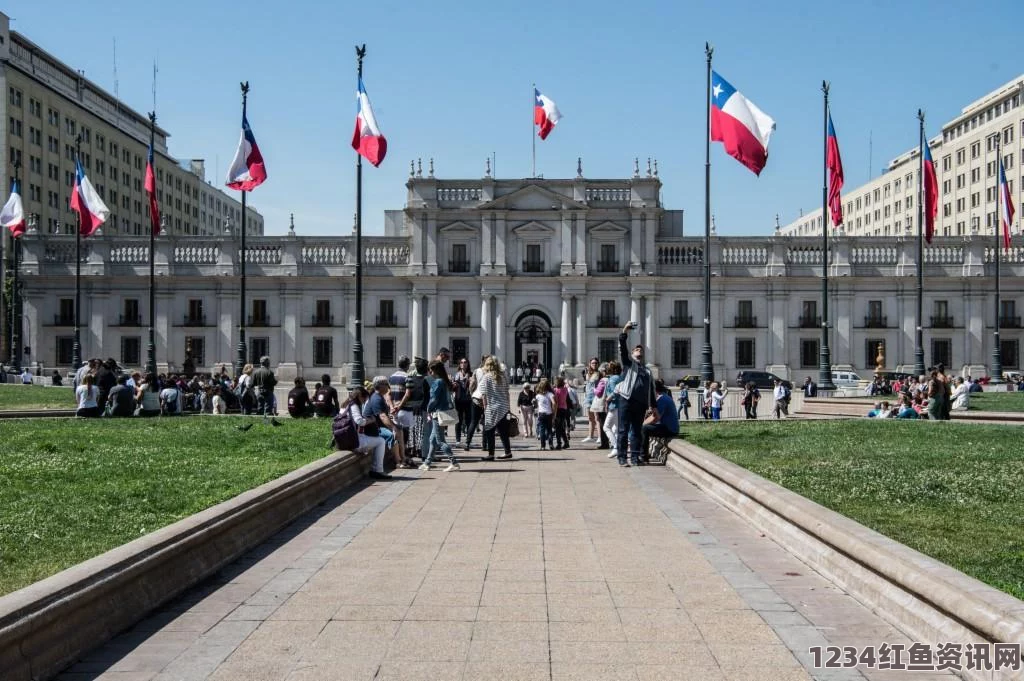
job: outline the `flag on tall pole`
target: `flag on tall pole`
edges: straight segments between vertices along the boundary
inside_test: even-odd
[[[0,211],[0,226],[5,227],[9,229],[13,238],[21,236],[25,231],[25,216],[18,182],[15,178],[12,182],[12,187],[11,194],[8,200]]]
[[[154,152],[152,142],[148,149],[147,163],[144,186],[146,192],[148,196],[150,210],[151,228],[153,236],[158,236],[160,231],[160,212],[157,197],[156,181],[154,169]]]
[[[930,151],[930,145],[925,141],[923,154],[923,173],[922,177],[924,200],[925,239],[930,245],[935,231],[935,221],[938,210],[938,187],[935,166]]]
[[[267,174],[263,158],[248,122],[246,114],[243,110],[242,127],[240,141],[226,178],[226,186],[232,189],[243,191],[251,191],[267,179]]]
[[[827,153],[826,164],[829,171],[828,204],[833,226],[837,227],[843,223],[843,212],[841,196],[841,190],[844,184],[844,176],[839,147],[830,112],[828,114]]]
[[[1011,193],[1006,178],[1002,160],[1000,157],[999,162],[999,174],[1000,192],[1002,200],[1002,210],[1000,215],[1003,232],[1003,241],[1004,249],[1009,249],[1011,244],[1011,227],[1015,211]]]
[[[711,140],[723,142],[726,152],[758,175],[764,169],[767,159],[769,142],[776,125],[773,119],[762,111],[716,72],[712,72],[711,125]]]
[[[387,151],[387,142],[376,121],[368,95],[361,77],[358,79],[357,102],[357,114],[352,141],[352,148],[377,168],[384,159]]]
[[[110,212],[87,177],[81,164],[80,158],[76,158],[76,169],[75,182],[70,201],[70,208],[79,214],[79,234],[83,237],[90,237],[109,217]]]
[[[538,135],[543,141],[547,137],[557,124],[562,116],[555,102],[543,94],[535,87],[534,125],[538,127]]]

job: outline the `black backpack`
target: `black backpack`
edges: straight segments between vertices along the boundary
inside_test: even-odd
[[[312,402],[317,413],[322,415],[326,413],[334,406],[330,404],[330,387],[321,387],[315,391]]]
[[[349,409],[345,408],[340,411],[334,418],[332,425],[332,432],[336,449],[344,451],[353,451],[357,449],[359,445],[358,430],[356,425],[353,421]]]
[[[419,410],[425,408],[429,395],[425,389],[426,384],[425,377],[418,375],[409,375],[406,381],[406,387],[410,394],[406,404],[410,410]]]

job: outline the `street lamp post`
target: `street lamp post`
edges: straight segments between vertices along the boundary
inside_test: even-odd
[[[701,381],[706,383],[714,380],[713,353],[711,338],[711,269],[710,258],[711,250],[710,246],[711,224],[710,187],[710,110],[713,47],[706,43],[705,50],[707,67],[706,82],[706,126],[704,131],[706,160],[705,167],[705,229],[703,259],[704,316],[703,321],[703,341],[700,370]]]
[[[821,335],[819,357],[819,371],[818,388],[825,391],[835,391],[831,375],[831,353],[829,345],[828,280],[829,257],[828,234],[829,213],[828,208],[828,150],[829,106],[828,102],[830,86],[828,82],[822,81],[822,90],[824,97],[824,152],[821,226],[822,230],[822,267],[821,292],[822,304]]]
[[[917,202],[918,212],[917,272],[916,293],[915,363],[914,373],[918,376],[922,376],[925,372],[923,338],[923,281],[924,259],[924,196],[923,185],[925,180],[924,175],[925,138],[924,131],[924,113],[920,108],[917,113],[919,124],[919,161]],[[911,233],[910,225],[911,217],[909,212],[906,216],[908,234]]]
[[[361,245],[361,214],[362,192],[362,154],[357,153],[355,239],[356,261],[355,277],[356,283],[354,328],[355,334],[352,351],[353,355],[352,369],[349,384],[350,388],[362,387],[365,376],[362,335],[362,273],[363,253]],[[363,70],[363,61],[366,54],[366,45],[356,46],[358,77],[360,84]]]
[[[19,253],[20,238],[12,236],[13,275],[10,312],[10,324],[11,328],[10,345],[10,363],[16,372],[20,372],[21,354],[19,347],[21,342],[20,337],[21,320],[19,313]],[[16,159],[13,164],[14,172],[14,185],[20,188],[20,180],[19,176],[20,162]]]
[[[995,181],[996,209],[993,223],[994,237],[994,256],[995,266],[994,277],[995,281],[994,328],[991,373],[991,384],[998,385],[1003,383],[1003,372],[1001,356],[1000,336],[1001,324],[1000,315],[1001,301],[1000,278],[1000,269],[1002,241],[1000,233],[1001,216],[1000,209],[1000,172],[1001,166],[1000,133],[994,134],[996,164]]]
[[[72,351],[72,369],[76,374],[82,363],[80,327],[81,287],[81,234],[82,228],[81,213],[75,226],[76,245],[75,254],[75,295],[74,318],[74,331]],[[79,135],[76,141],[76,149],[75,153],[76,169],[81,158],[81,136]]]

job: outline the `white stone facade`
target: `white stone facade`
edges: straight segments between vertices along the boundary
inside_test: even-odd
[[[510,365],[532,358],[547,366],[578,365],[591,356],[612,359],[619,330],[629,320],[637,320],[649,362],[669,381],[699,371],[703,338],[703,237],[684,237],[682,212],[663,209],[657,176],[638,176],[625,180],[522,180],[409,178],[404,210],[386,211],[386,235],[364,237],[363,335],[367,376],[392,371],[399,354],[431,356],[442,344],[476,362],[482,353],[495,353]],[[732,380],[741,368],[766,368],[796,376],[817,375],[820,306],[820,240],[796,237],[712,237],[712,329],[715,375]],[[354,237],[254,237],[247,242],[247,331],[251,357],[268,353],[286,377],[293,372],[312,379],[325,372],[344,379],[355,331]],[[914,363],[916,241],[890,238],[838,239],[832,242],[830,302],[832,362],[862,371],[873,367],[878,342],[884,342],[888,368]],[[237,339],[239,244],[227,235],[206,238],[168,236],[157,240],[157,360],[160,367],[180,368],[189,348],[201,369],[233,364]],[[924,341],[926,361],[983,373],[991,358],[995,315],[991,238],[940,238],[925,251]],[[148,318],[148,239],[111,235],[84,241],[82,355],[114,357],[131,366],[144,364]],[[74,238],[31,232],[24,240],[25,307],[32,364],[68,367],[74,292]],[[1016,246],[1002,261],[1003,368],[1020,367],[1020,307],[1024,299],[1024,250]]]

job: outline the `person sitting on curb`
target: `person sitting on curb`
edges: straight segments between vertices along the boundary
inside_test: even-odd
[[[656,379],[654,383],[657,398],[646,418],[642,430],[644,436],[645,444],[649,443],[650,438],[673,438],[679,434],[679,424],[678,415],[669,390],[662,379]]]

